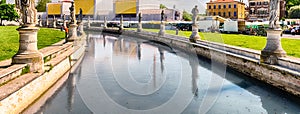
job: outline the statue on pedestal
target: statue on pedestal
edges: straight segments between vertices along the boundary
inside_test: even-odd
[[[192,15],[193,13],[192,20],[194,25],[195,25],[198,17],[199,11],[197,8],[197,5],[195,5],[195,6],[192,10]]]
[[[37,10],[35,8],[35,1],[33,0],[17,0],[15,1],[16,5],[16,8],[20,9],[22,22],[21,24],[24,26],[35,26],[35,25],[37,22]]]

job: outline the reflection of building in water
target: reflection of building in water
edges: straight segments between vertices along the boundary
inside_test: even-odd
[[[113,43],[113,54],[116,55],[122,55],[124,54],[129,56],[127,57],[131,57],[133,58],[137,57],[137,44],[133,42],[129,42],[125,40],[122,38],[119,39],[114,42]]]

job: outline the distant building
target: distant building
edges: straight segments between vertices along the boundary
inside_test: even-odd
[[[245,17],[245,3],[239,1],[229,0],[211,0],[210,2],[206,3],[207,5],[207,12],[209,16],[220,16],[225,18],[229,18],[235,20],[243,20]]]
[[[249,0],[249,16],[248,21],[267,21],[269,17],[269,4],[270,0]],[[280,18],[285,17],[286,13],[285,15],[286,10],[285,5],[285,0],[280,0]]]

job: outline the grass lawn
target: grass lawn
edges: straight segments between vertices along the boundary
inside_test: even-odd
[[[0,26],[0,61],[3,60],[11,58],[11,57],[17,53],[19,45],[19,35],[17,30],[18,26]],[[64,32],[61,31],[48,28],[40,28],[40,29],[38,32],[38,48],[40,49],[44,47],[48,46],[62,40],[65,36]]]
[[[210,33],[205,33],[199,32],[200,37],[201,35],[202,40],[212,41],[215,42],[224,43],[230,45],[258,50],[260,51],[261,50],[265,47],[266,43],[266,37],[260,36],[256,36],[237,34],[230,34]],[[300,40],[283,38],[281,41],[283,49],[287,52],[287,55],[296,57],[300,58]],[[188,38],[191,34],[191,31],[179,31],[179,36],[183,36]],[[159,32],[159,29],[144,29],[142,30],[153,32]],[[175,30],[166,30],[166,33],[169,34],[175,34]],[[131,28],[129,29],[134,30],[136,30],[137,29]]]

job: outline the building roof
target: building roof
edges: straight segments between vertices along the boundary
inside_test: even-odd
[[[246,4],[243,2],[238,1],[234,0],[210,0],[212,1],[205,3],[208,4],[221,3],[231,3],[235,2],[243,4]],[[244,0],[242,0],[242,1],[243,1]]]

